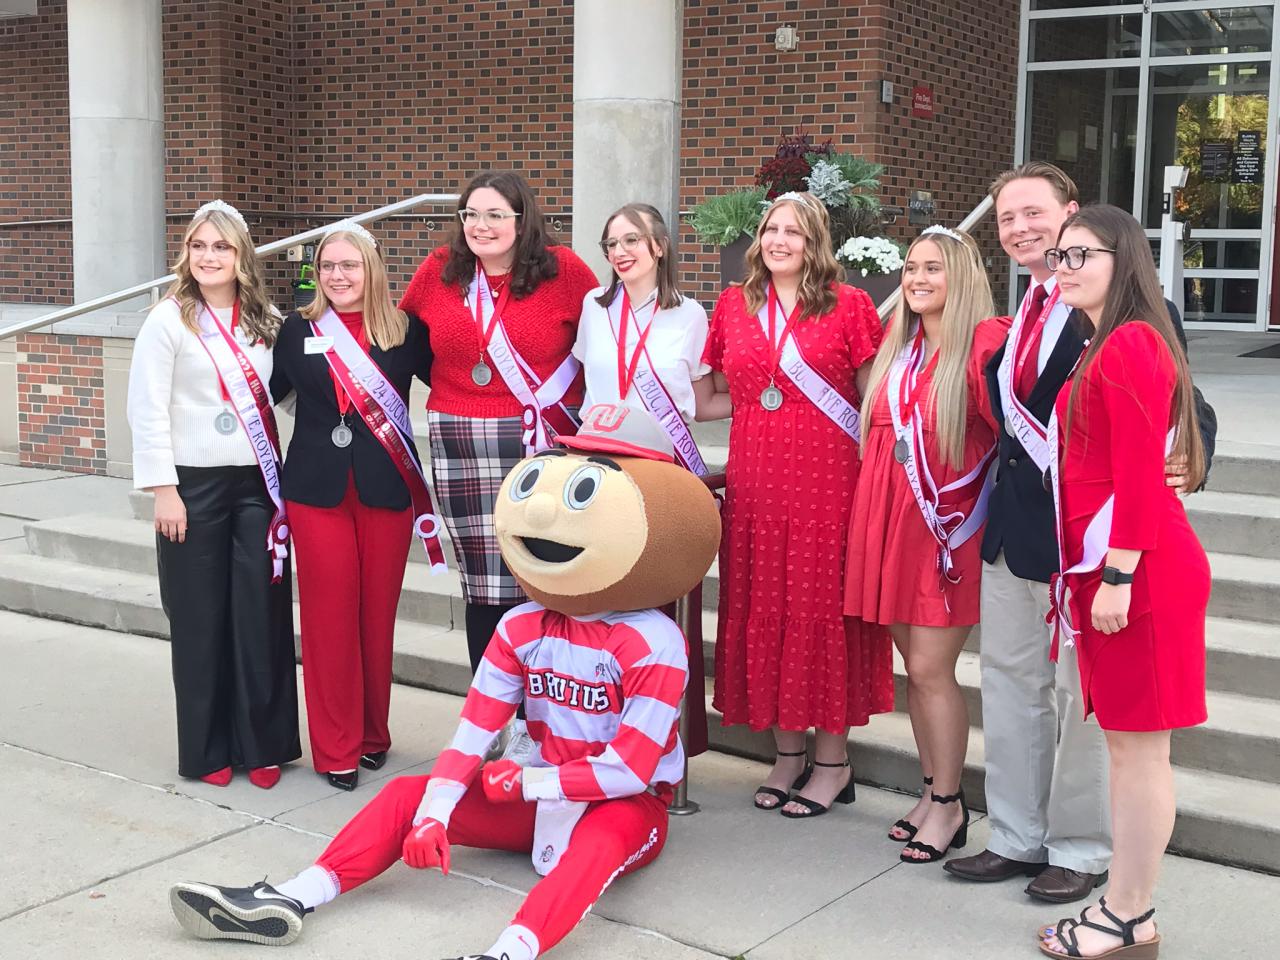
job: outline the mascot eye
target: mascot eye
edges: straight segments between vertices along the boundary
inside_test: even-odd
[[[525,466],[510,487],[509,494],[512,500],[518,502],[528,498],[533,493],[539,478],[545,467],[546,461],[542,459],[537,459]]]
[[[600,489],[604,478],[603,470],[599,467],[593,465],[579,468],[570,477],[564,489],[564,501],[571,510],[583,510],[591,503]]]

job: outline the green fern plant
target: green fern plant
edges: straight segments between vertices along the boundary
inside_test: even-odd
[[[743,235],[753,236],[760,220],[767,188],[763,186],[746,190],[714,196],[695,206],[691,211],[687,221],[701,242],[720,247],[727,246]]]

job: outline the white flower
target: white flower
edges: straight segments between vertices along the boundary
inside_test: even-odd
[[[886,238],[853,237],[849,239],[836,253],[837,260],[847,265],[849,269],[859,271],[862,276],[889,274],[902,267],[903,262],[900,249],[897,244]]]

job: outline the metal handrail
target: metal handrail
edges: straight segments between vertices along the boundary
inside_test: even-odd
[[[979,222],[990,212],[994,205],[994,200],[989,194],[977,205],[970,212],[955,229],[968,231]],[[878,313],[882,320],[887,320],[889,314],[896,306],[901,294],[900,284],[877,308]]]
[[[172,273],[163,277],[105,295],[0,329],[0,339],[22,334],[56,322],[69,319],[146,294],[170,284],[176,279]],[[344,219],[362,224],[374,222],[427,203],[452,203],[458,200],[459,194],[422,194]],[[328,224],[256,247],[259,256],[269,255],[320,237],[332,224]]]

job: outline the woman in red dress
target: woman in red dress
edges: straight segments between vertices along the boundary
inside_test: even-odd
[[[967,841],[968,812],[960,786],[969,727],[967,710],[954,668],[972,626],[979,620],[981,530],[994,463],[996,430],[987,400],[983,367],[1005,340],[1009,319],[995,317],[990,287],[977,246],[970,236],[942,227],[930,227],[911,245],[904,265],[901,300],[876,357],[863,406],[863,479],[858,487],[850,523],[844,613],[888,626],[906,666],[909,709],[926,791],[911,812],[890,830],[890,839],[909,841],[900,858],[907,863],[933,862]]]
[[[881,336],[881,324],[867,294],[837,281],[841,271],[832,254],[826,210],[812,195],[791,193],[777,198],[766,213],[748,253],[746,282],[723,292],[714,310],[706,355],[717,388],[714,396],[699,399],[699,419],[733,411],[720,562],[720,591],[714,703],[727,724],[747,723],[753,730],[773,729],[779,758],[755,797],[755,806],[795,818],[824,814],[834,801],[853,802],[855,786],[847,755],[847,729],[893,707],[891,651],[885,632],[843,615],[841,589],[848,518],[859,473],[856,415],[860,387]],[[805,763],[805,736],[816,727],[815,764]]]
[[[1188,463],[1187,489],[1197,489],[1204,475],[1204,450],[1196,424],[1189,371],[1167,313],[1148,242],[1138,222],[1122,209],[1098,204],[1069,217],[1046,261],[1056,270],[1062,300],[1071,306],[1092,335],[1077,371],[1057,398],[1055,425],[1061,453],[1055,484],[1059,513],[1059,549],[1069,600],[1070,623],[1059,617],[1059,642],[1076,642],[1086,716],[1091,710],[1105,733],[1110,757],[1113,857],[1107,894],[1080,916],[1041,930],[1041,950],[1049,955],[1156,957],[1159,939],[1150,908],[1160,862],[1173,828],[1175,805],[1170,756],[1171,729],[1205,722],[1205,621],[1211,582],[1208,561],[1176,494],[1164,481],[1166,454]]]

